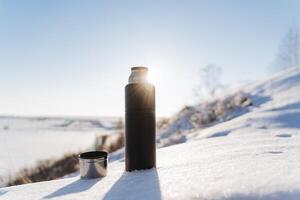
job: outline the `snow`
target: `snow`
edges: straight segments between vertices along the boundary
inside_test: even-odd
[[[277,137],[276,134],[270,134],[263,131],[250,132],[246,135],[213,138],[186,143],[164,148],[158,150],[158,164],[157,169],[128,173],[124,172],[124,162],[117,161],[109,165],[107,178],[88,180],[81,180],[77,177],[46,182],[23,185],[0,189],[1,199],[60,199],[157,199],[161,198],[170,199],[284,199],[300,199],[300,193],[300,162],[299,158],[300,148],[299,144],[300,140],[299,135],[288,138]]]
[[[0,117],[0,176],[3,180],[4,183],[7,176],[12,176],[24,167],[31,167],[39,160],[43,159],[60,158],[66,153],[74,153],[91,148],[95,140],[96,135],[106,134],[112,131],[112,128],[116,119],[110,118],[95,119],[91,118],[87,119],[83,118],[44,118],[38,117],[34,118],[18,117]],[[1,187],[1,178],[0,180],[0,185]]]
[[[109,163],[107,176],[101,179],[81,180],[78,176],[52,181],[9,187],[0,189],[0,199],[206,199],[249,200],[253,199],[296,200],[300,199],[300,123],[298,123],[300,115],[300,68],[294,68],[275,75],[270,78],[243,88],[243,92],[250,94],[253,104],[246,112],[232,119],[209,127],[180,132],[185,138],[184,143],[157,149],[157,169],[137,171],[129,173],[124,171],[123,149],[113,154],[114,162]]]
[[[184,142],[187,140],[186,136],[193,132],[197,130],[202,130],[206,128],[232,119],[242,115],[248,112],[253,103],[251,99],[252,97],[251,95],[242,91],[237,91],[236,93],[224,95],[223,97],[213,99],[207,102],[203,102],[197,105],[184,107],[179,113],[170,119],[161,128],[157,138],[157,147],[164,147]]]

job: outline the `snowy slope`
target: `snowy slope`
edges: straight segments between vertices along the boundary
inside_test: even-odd
[[[197,130],[201,130],[232,119],[240,116],[250,111],[253,105],[253,98],[256,99],[250,94],[243,91],[236,91],[236,92],[225,95],[221,97],[212,99],[209,101],[198,104],[191,106],[186,106],[175,115],[160,126],[159,131],[157,138],[157,147],[164,147],[180,143],[187,142],[187,135]]]
[[[205,129],[196,130],[187,134],[185,143],[158,149],[157,169],[128,173],[124,173],[124,160],[119,160],[109,164],[108,177],[92,180],[81,180],[77,177],[69,178],[47,182],[30,184],[5,188],[0,188],[0,199],[116,199],[248,199],[291,199],[296,200],[300,199],[300,125],[299,121],[300,117],[300,71],[298,67],[278,74],[266,80],[245,87],[243,91],[251,95],[253,104],[247,113],[233,119]]]
[[[252,129],[256,130],[260,129],[267,130],[274,129],[272,132],[282,131],[288,136],[292,134],[297,134],[297,131],[300,127],[299,118],[300,120],[300,68],[293,68],[286,71],[279,73],[268,79],[244,88],[244,91],[252,95],[253,107],[251,107],[251,111],[239,117],[207,129],[193,132],[189,138],[193,140],[192,137],[201,138],[207,138],[217,136],[239,134],[239,135],[244,134],[243,129]]]

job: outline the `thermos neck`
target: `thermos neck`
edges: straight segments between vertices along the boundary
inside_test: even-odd
[[[134,83],[146,83],[148,81],[147,78],[148,72],[148,68],[146,67],[140,66],[136,66],[138,67],[132,67],[131,70],[131,75],[129,77],[128,82],[129,84]]]

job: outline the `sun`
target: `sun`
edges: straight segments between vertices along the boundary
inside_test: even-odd
[[[148,74],[147,77],[147,81],[155,85],[156,84],[157,84],[158,79],[157,74],[156,74],[154,69],[149,68]]]

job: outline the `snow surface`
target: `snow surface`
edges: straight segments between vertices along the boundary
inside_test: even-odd
[[[122,159],[122,149],[112,156],[120,156],[120,159],[108,165],[108,176],[101,179],[87,180],[80,180],[78,176],[74,177],[51,181],[4,188],[0,188],[0,199],[230,199],[235,200],[240,199],[244,200],[257,199],[275,199],[300,200],[300,125],[299,121],[300,117],[300,68],[295,68],[275,75],[269,79],[245,87],[243,91],[251,94],[253,105],[247,113],[233,119],[208,128],[185,133],[186,141],[184,143],[157,149],[157,169],[138,171],[129,173],[124,171],[124,159]]]
[[[229,138],[223,137],[214,138],[176,145],[158,150],[158,164],[157,169],[128,173],[124,173],[124,163],[116,161],[109,166],[108,176],[102,179],[86,180],[81,180],[77,177],[45,182],[16,186],[0,189],[1,199],[53,199],[57,198],[72,199],[174,199],[300,199],[300,158],[300,138],[296,136],[287,138],[268,133],[263,131],[251,132],[247,135],[237,136]]]
[[[50,118],[38,117],[34,118],[18,117],[0,117],[0,178],[0,187],[1,185],[1,181],[5,182],[7,176],[12,176],[24,167],[32,167],[38,160],[42,159],[61,158],[66,153],[74,153],[91,148],[95,140],[96,135],[106,134],[113,130],[113,125],[117,118],[105,118],[99,119],[87,118]]]

